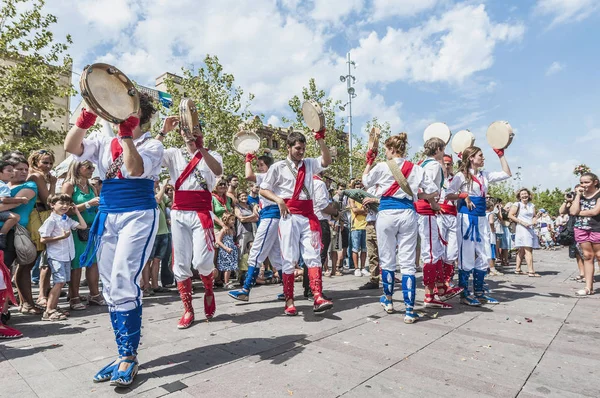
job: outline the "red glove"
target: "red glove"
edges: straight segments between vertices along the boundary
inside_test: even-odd
[[[315,140],[325,139],[325,134],[326,130],[325,128],[315,133]]]
[[[377,155],[377,151],[372,149],[369,149],[366,154],[366,162],[369,166],[373,164],[375,160]]]
[[[499,158],[503,157],[504,155],[504,149],[493,149],[495,153],[496,153]]]
[[[255,158],[256,160],[256,155],[252,153],[248,153],[245,158],[245,162],[249,162],[251,163]]]
[[[130,116],[129,118],[119,124],[119,131],[118,133],[119,137],[124,138],[132,138],[133,136],[133,131],[137,126],[138,128],[140,120],[135,116]]]
[[[82,108],[82,110],[75,124],[78,128],[85,129],[87,130],[95,124],[97,117],[98,116],[88,111],[84,108]]]
[[[203,141],[203,136],[201,135],[196,138],[195,142],[197,149],[199,149],[204,148]]]
[[[458,152],[457,157],[462,160],[462,152],[460,153],[459,154]]]

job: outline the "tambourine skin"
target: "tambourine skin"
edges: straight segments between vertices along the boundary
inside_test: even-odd
[[[255,153],[260,147],[260,137],[256,134],[252,132],[248,131],[239,131],[233,138],[232,146],[239,154],[245,155],[249,153]]]
[[[511,126],[508,122],[504,121],[495,121],[488,127],[486,135],[488,143],[493,149],[505,149],[509,147],[512,142],[514,136],[514,132]]]
[[[190,136],[196,138],[203,135],[198,114],[197,108],[195,103],[192,99],[188,98],[182,98],[179,105],[180,130],[182,131],[184,135]]]
[[[80,78],[80,86],[81,94],[87,105],[100,117],[112,123],[118,124],[127,119],[130,115],[138,113],[140,108],[139,93],[129,78],[118,69],[111,65],[103,63],[96,63],[85,67]]]
[[[475,143],[475,138],[473,134],[468,130],[462,130],[457,132],[452,139],[451,144],[452,150],[457,154],[462,153],[465,149],[474,145]]]
[[[320,131],[325,128],[325,117],[321,107],[316,101],[312,100],[308,100],[302,104],[302,112],[304,120],[307,125],[311,130],[315,132]]]
[[[425,143],[432,138],[439,138],[443,140],[447,146],[450,141],[452,134],[450,128],[444,123],[440,122],[436,122],[429,125],[424,131],[423,139]]]
[[[378,149],[379,145],[379,139],[381,131],[378,127],[374,127],[370,129],[368,145],[368,150]]]

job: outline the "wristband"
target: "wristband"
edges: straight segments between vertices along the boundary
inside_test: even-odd
[[[119,124],[119,130],[118,135],[122,138],[131,138],[133,135],[133,130],[137,127],[139,126],[140,119],[139,119],[135,116],[130,116],[129,118]]]
[[[325,139],[325,134],[326,130],[325,128],[315,133],[315,140],[318,140]]]
[[[249,163],[248,162],[252,163],[251,162],[255,159],[256,159],[256,155],[251,153],[248,153],[247,155],[246,153],[245,162]]]
[[[493,149],[495,153],[496,153],[499,158],[504,156],[504,149]]]
[[[166,137],[167,135],[167,133],[161,131],[161,132],[158,133],[158,135],[162,137]]]
[[[97,116],[96,115],[92,113],[87,111],[86,108],[82,108],[82,110],[75,124],[79,128],[87,130],[95,124]]]
[[[374,162],[376,158],[377,154],[377,151],[372,149],[369,149],[366,154],[366,161],[367,165],[371,166]]]
[[[467,199],[465,198],[469,197],[468,193],[462,192],[464,193],[460,193],[459,195],[459,199]]]
[[[198,149],[204,148],[203,141],[203,136],[198,136],[194,141],[197,148]]]
[[[119,137],[121,140],[126,139],[133,139],[133,136],[128,135],[128,136],[119,135]]]

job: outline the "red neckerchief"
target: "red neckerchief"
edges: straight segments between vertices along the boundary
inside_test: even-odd
[[[313,178],[313,180],[317,180],[322,181],[322,178],[320,176],[316,175],[314,175]]]
[[[213,197],[215,197],[224,208],[226,208],[227,201],[227,197],[225,194],[225,198],[223,201],[216,193],[212,193]]]
[[[294,190],[292,197],[292,200],[299,200],[300,194],[302,192],[302,188],[304,184],[305,176],[305,165],[303,161],[302,164],[298,169],[298,171],[295,185]]]
[[[184,169],[182,173],[178,178],[175,185],[175,190],[179,190],[179,189],[185,180],[186,180],[196,167],[203,157],[200,151],[197,151],[193,158],[189,162]]]
[[[483,183],[475,176],[477,175],[472,175],[472,181],[478,184],[479,185],[482,196],[483,197],[487,196],[486,195]]]
[[[411,172],[414,166],[414,165],[411,161],[405,160],[401,168],[401,172],[407,180]],[[397,181],[396,182],[394,178],[394,181],[390,188],[383,193],[382,196],[392,196],[397,192],[400,187]],[[410,198],[411,200],[414,198]]]
[[[122,154],[123,150],[123,149],[118,139],[119,138],[115,138],[111,141],[111,145],[110,147],[112,159],[114,161]],[[117,178],[122,179],[123,177],[121,170],[118,170],[117,174]]]

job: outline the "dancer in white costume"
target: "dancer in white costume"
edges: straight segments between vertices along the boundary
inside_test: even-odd
[[[282,279],[282,260],[281,251],[278,233],[280,218],[280,210],[276,203],[269,200],[259,194],[259,204],[261,208],[259,215],[259,221],[257,229],[248,259],[248,271],[242,288],[237,290],[233,290],[228,293],[230,297],[242,301],[248,301],[250,292],[255,283],[260,271],[261,265],[267,258],[275,268],[280,275],[280,279]],[[264,155],[257,158],[257,168],[259,172],[255,174],[252,168],[252,160],[257,157],[252,154],[246,154],[245,175],[246,179],[260,185],[264,180],[269,167],[273,164],[273,160],[270,156]],[[277,298],[284,299],[282,296]]]
[[[432,207],[436,209],[435,197],[438,193],[438,188],[433,181],[428,178],[421,167],[414,164],[404,158],[407,147],[407,133],[403,133],[388,138],[384,144],[388,161],[372,166],[377,154],[374,150],[369,150],[366,157],[367,163],[362,179],[365,187],[370,188],[376,184],[380,185],[382,193],[376,227],[384,295],[380,298],[380,302],[386,312],[393,313],[392,297],[394,290],[395,274],[397,261],[402,273],[402,286],[406,311],[404,322],[410,324],[418,320],[418,315],[414,311],[415,294],[416,290],[415,281],[415,263],[418,217],[415,211],[414,202],[417,198],[417,192],[421,187],[421,197],[428,200]],[[394,175],[395,172],[403,177],[400,185]]]
[[[286,141],[288,152],[287,159],[275,163],[269,170],[261,186],[260,194],[278,205],[281,215],[279,226],[280,242],[283,261],[283,285],[286,302],[284,311],[288,315],[296,315],[297,311],[295,307],[293,294],[294,284],[294,271],[301,255],[308,268],[310,287],[314,296],[314,312],[322,312],[333,307],[332,301],[325,299],[322,294],[322,271],[320,258],[321,242],[319,222],[314,212],[312,198],[314,197],[313,176],[319,173],[331,164],[331,156],[324,140],[325,130],[316,133],[315,138],[321,150],[321,158],[304,158],[306,139],[303,134],[296,132],[289,133]]]
[[[485,215],[486,207],[486,194],[490,183],[502,181],[511,177],[511,172],[503,150],[494,149],[500,160],[503,171],[499,172],[489,172],[480,170],[484,165],[485,158],[480,148],[476,147],[468,147],[462,154],[462,162],[459,171],[453,179],[447,192],[447,199],[460,199],[458,204],[457,229],[457,237],[459,249],[458,267],[459,271],[459,286],[463,288],[461,303],[472,306],[479,306],[484,303],[497,304],[497,300],[485,294],[484,287],[484,280],[488,267],[488,263],[491,256],[491,244],[489,238],[489,223]],[[470,295],[468,288],[470,274],[473,274],[474,297]]]
[[[132,116],[120,124],[118,137],[112,138],[100,135],[92,139],[84,139],[87,129],[94,125],[97,116],[84,108],[75,124],[67,134],[64,145],[66,151],[73,154],[78,161],[88,160],[94,163],[103,181],[98,214],[91,228],[87,247],[79,262],[86,267],[96,254],[105,298],[107,302],[120,357],[99,371],[94,378],[96,382],[111,380],[111,385],[126,386],[131,384],[138,370],[137,351],[140,339],[142,308],[142,296],[139,283],[142,269],[150,254],[158,226],[158,211],[154,193],[154,181],[158,179],[164,149],[162,144],[140,128],[140,124],[149,127],[150,118],[155,111],[150,95],[140,94],[140,110],[137,116]]]
[[[169,148],[164,152],[163,164],[168,170],[172,181],[175,181],[174,194],[171,215],[171,229],[173,245],[173,270],[184,309],[184,313],[177,326],[180,330],[190,327],[195,318],[192,302],[192,271],[190,265],[200,274],[205,289],[204,300],[204,311],[207,319],[211,319],[217,310],[213,289],[214,227],[211,215],[212,207],[212,191],[216,184],[217,178],[223,171],[221,156],[216,152],[204,149],[202,135],[195,137],[185,129],[180,129],[186,145],[182,148]],[[179,124],[179,117],[171,116],[166,119],[159,137],[160,141]]]

